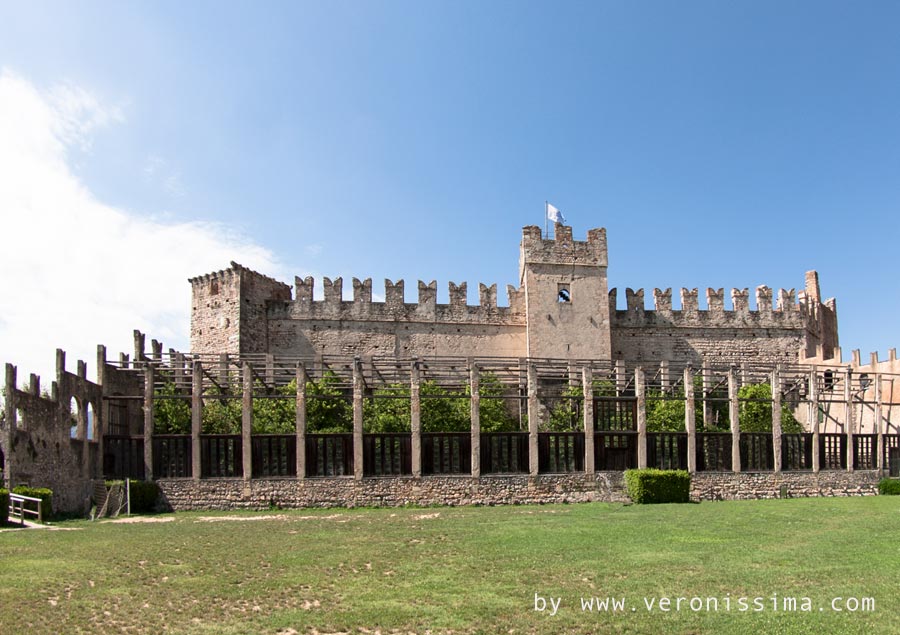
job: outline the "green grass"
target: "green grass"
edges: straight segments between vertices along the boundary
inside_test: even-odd
[[[258,513],[178,513],[172,522],[123,524],[70,521],[55,525],[69,531],[25,530],[0,532],[0,633],[306,633],[362,632],[444,633],[899,633],[900,607],[896,585],[900,577],[900,499],[891,496],[845,499],[807,499],[644,506],[598,504],[477,508],[319,510]],[[642,598],[677,597],[719,597],[720,612],[647,611]],[[619,614],[581,612],[580,597],[625,597],[627,610]],[[875,598],[875,612],[833,612],[829,605],[834,596]],[[773,592],[781,596],[810,597],[813,611],[792,613],[771,609]],[[562,599],[556,616],[534,611],[534,594]],[[739,597],[764,598],[765,611],[738,611]],[[203,518],[224,516],[239,518],[211,523]],[[723,610],[728,597],[733,610]]]

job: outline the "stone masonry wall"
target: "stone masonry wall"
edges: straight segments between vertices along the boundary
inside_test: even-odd
[[[323,507],[537,504],[592,502],[628,502],[623,472],[599,472],[593,475],[580,474],[527,476],[523,475],[494,475],[475,478],[463,476],[445,477],[431,476],[418,479],[407,477],[366,478],[266,479],[245,481],[241,479],[162,479],[158,481],[166,504],[174,511],[213,509],[264,509],[274,506],[286,508]],[[731,500],[797,497],[875,495],[880,474],[876,471],[836,472],[818,473],[695,473],[692,478],[692,499],[697,500]]]
[[[697,289],[681,289],[681,310],[672,310],[671,289],[654,291],[654,310],[644,309],[644,290],[626,289],[627,309],[616,309],[617,290],[611,290],[609,296],[612,324],[611,335],[613,356],[618,359],[646,362],[672,361],[699,364],[704,358],[711,363],[738,364],[743,362],[772,363],[795,363],[799,352],[818,343],[817,330],[807,306],[806,294],[801,304],[794,304],[794,291],[779,290],[775,309],[772,305],[772,290],[762,285],[756,289],[756,309],[751,311],[748,290],[731,289],[731,309],[726,310],[724,289],[706,289],[706,310],[699,309]]]
[[[391,477],[356,480],[352,478],[274,479],[244,481],[240,479],[162,479],[158,481],[165,500],[172,509],[178,511],[194,509],[264,509],[274,505],[287,508],[308,507],[335,507],[429,505],[477,505],[566,503],[600,501],[625,502],[623,472],[612,472],[587,476],[583,474],[530,476],[525,475],[469,477]]]
[[[777,474],[772,472],[724,473],[699,472],[692,475],[692,498],[696,500],[733,500],[835,496],[876,495],[881,474],[878,470],[849,472],[845,471],[822,471],[818,473],[804,472],[784,472]]]

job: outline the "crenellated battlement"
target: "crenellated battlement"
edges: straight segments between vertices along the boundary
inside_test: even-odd
[[[507,288],[509,307],[497,306],[497,284],[487,285],[479,282],[479,304],[468,305],[468,282],[448,282],[449,304],[437,303],[437,282],[418,281],[418,302],[409,304],[405,300],[405,280],[384,280],[384,302],[372,301],[372,281],[370,277],[363,281],[353,278],[353,300],[343,300],[343,278],[322,278],[324,300],[314,300],[315,281],[312,277],[295,279],[295,300],[287,302],[283,301],[269,302],[267,316],[272,319],[410,321],[438,321],[495,324],[524,324],[524,292],[510,285]]]
[[[446,303],[438,303],[438,282],[417,280],[415,302],[406,301],[404,280],[385,279],[383,289],[373,289],[372,279],[352,278],[352,297],[344,297],[344,278],[295,277],[292,290],[288,285],[232,262],[230,268],[189,279],[193,290],[191,342],[192,352],[324,354],[401,355],[475,354],[573,358],[661,360],[666,359],[736,361],[763,357],[771,361],[796,359],[799,354],[814,355],[819,349],[829,354],[838,348],[836,302],[822,299],[816,271],[806,272],[803,289],[738,288],[681,288],[673,303],[673,289],[624,289],[624,307],[617,306],[618,291],[608,287],[607,233],[603,228],[589,229],[585,240],[575,240],[571,226],[556,224],[551,237],[535,225],[522,227],[518,286],[507,285],[508,306],[498,306],[498,284],[478,283],[475,303],[469,304],[467,282],[448,281]]]
[[[794,289],[786,290],[779,288],[776,307],[772,306],[773,290],[766,286],[758,286],[755,291],[755,306],[751,309],[749,289],[732,288],[730,292],[730,305],[726,307],[725,288],[707,288],[705,292],[706,301],[704,309],[700,307],[698,288],[680,288],[680,309],[673,309],[671,288],[653,290],[653,309],[646,308],[644,289],[625,289],[626,305],[622,310],[617,305],[618,290],[614,288],[609,291],[610,313],[613,318],[613,326],[638,326],[664,324],[683,327],[698,326],[732,326],[736,323],[745,322],[764,327],[768,324],[774,327],[801,326],[808,313],[806,300],[796,303]]]
[[[554,237],[549,239],[542,236],[540,226],[524,226],[520,251],[520,283],[526,265],[536,265],[545,264],[558,265],[563,264],[579,266],[604,267],[608,266],[607,253],[607,241],[605,228],[589,229],[586,241],[573,240],[571,227],[557,223],[554,228]]]

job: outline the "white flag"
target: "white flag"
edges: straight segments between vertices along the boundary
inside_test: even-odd
[[[555,223],[565,223],[566,221],[562,213],[555,207],[551,204],[547,203],[547,218]]]

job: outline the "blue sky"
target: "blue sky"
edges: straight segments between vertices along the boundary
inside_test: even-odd
[[[895,324],[900,302],[895,250],[900,224],[900,4],[889,2],[226,2],[0,2],[0,59],[7,126],[0,125],[0,154],[6,146],[7,187],[0,182],[0,214],[7,243],[0,323],[0,357],[28,369],[50,368],[57,345],[92,360],[95,341],[126,351],[135,326],[187,349],[188,276],[225,267],[231,258],[292,282],[293,275],[343,276],[348,297],[351,277],[372,277],[378,295],[384,278],[407,279],[407,301],[415,301],[415,281],[438,279],[439,300],[446,301],[448,281],[468,281],[470,302],[477,302],[477,282],[516,283],[520,227],[542,223],[545,199],[562,210],[580,238],[592,227],[608,228],[611,287],[645,287],[649,306],[653,287],[712,287],[802,287],[805,270],[818,269],[824,297],[837,297],[842,348],[882,352],[900,343]]]

